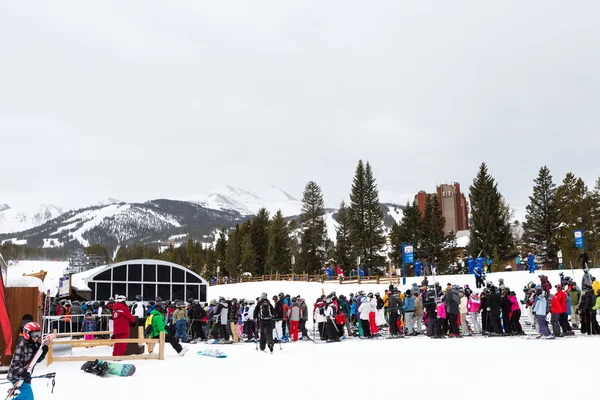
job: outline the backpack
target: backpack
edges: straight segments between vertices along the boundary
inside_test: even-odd
[[[144,326],[144,332],[145,336],[149,337],[152,332],[152,322],[154,314],[151,314],[146,318]]]
[[[263,302],[260,307],[259,316],[261,320],[271,320],[272,318],[271,308],[268,302]]]
[[[325,315],[325,311],[324,306],[322,306],[322,305],[318,307],[318,311],[320,315],[324,316]]]

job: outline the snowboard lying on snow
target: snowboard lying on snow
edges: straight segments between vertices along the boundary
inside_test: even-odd
[[[197,353],[198,355],[211,357],[216,358],[225,358],[227,357],[225,354],[218,350],[214,349],[205,349],[207,350],[199,351]]]
[[[135,365],[122,363],[108,362],[97,359],[98,360],[85,362],[81,368],[85,372],[97,375],[103,377],[109,375],[121,376],[124,377],[131,376],[135,373],[136,369]]]

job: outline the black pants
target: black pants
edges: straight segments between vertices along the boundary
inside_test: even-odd
[[[459,329],[457,320],[458,318],[458,314],[456,314],[448,313],[447,318],[449,323],[450,329],[450,333],[454,335],[458,335],[459,333]]]
[[[484,309],[481,313],[482,321],[482,332],[491,332],[489,320],[489,312],[488,312],[485,310]]]
[[[330,320],[326,322],[327,332],[327,337],[329,341],[340,341],[339,337],[339,333],[335,324],[334,320]]]
[[[500,316],[496,314],[489,313],[488,316],[490,328],[490,332],[492,332],[496,334],[500,334],[501,333],[500,328]]]
[[[191,327],[192,332],[192,336],[195,340],[196,339],[200,338],[202,340],[206,340],[205,330],[204,327],[205,323],[198,320],[194,320]]]
[[[399,332],[397,324],[398,318],[398,312],[396,311],[391,311],[389,317],[389,322],[390,326],[389,330],[391,335],[397,335]]]
[[[260,349],[265,350],[267,343],[270,350],[272,351],[274,346],[273,337],[273,328],[272,321],[267,321],[265,320],[260,322]]]
[[[434,337],[436,328],[435,327],[437,323],[436,318],[435,316],[429,316],[428,314],[427,329],[427,336],[430,337]]]
[[[178,338],[170,334],[166,334],[165,337],[165,341],[171,344],[171,345],[176,351],[178,354],[182,349],[182,347],[180,343],[179,342]]]
[[[561,313],[559,319],[559,323],[564,333],[567,333],[572,331],[572,329],[568,321],[568,317],[567,313]]]
[[[370,327],[370,323],[369,320],[363,320],[361,319],[360,321],[362,326],[363,336],[366,337],[371,337]]]
[[[504,333],[509,334],[512,332],[512,326],[510,317],[510,313],[507,313],[503,312],[502,316],[502,320],[504,331]]]
[[[244,325],[245,325],[248,340],[251,340],[255,338],[256,334],[256,321],[254,320],[247,320]]]
[[[327,338],[327,334],[324,322],[319,322],[318,324],[318,328],[321,340],[326,340]]]
[[[228,328],[227,325],[221,324],[218,325],[220,339],[227,340],[229,340],[230,336],[229,338]]]
[[[520,325],[521,310],[516,310],[512,312],[511,319],[511,326],[512,332],[518,333],[522,333],[523,332],[521,324]]]
[[[306,319],[300,319],[299,326],[299,330],[301,333],[303,338],[304,337],[308,337],[308,332],[306,328]]]
[[[439,318],[438,317],[435,321],[434,326],[434,337],[442,337],[443,329],[445,323],[445,319]]]

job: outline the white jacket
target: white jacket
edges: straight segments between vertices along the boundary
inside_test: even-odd
[[[462,314],[466,314],[467,312],[467,302],[468,300],[466,296],[462,296],[460,300],[459,307],[459,313]]]
[[[313,319],[314,319],[316,323],[326,322],[327,320],[325,315],[322,315],[319,311],[319,307],[315,308]],[[325,310],[325,314],[327,313],[327,307],[326,309],[324,305]]]
[[[363,302],[359,307],[358,311],[359,311],[361,321],[362,320],[369,320],[369,315],[371,311],[371,304],[370,306],[369,302]]]
[[[331,304],[325,309],[325,315],[326,321],[329,316],[330,319],[334,319],[334,306],[335,305]]]
[[[249,305],[251,306],[247,307],[247,311],[244,312],[243,319],[244,322],[250,320],[254,320],[254,317],[255,305]]]
[[[369,304],[371,308],[371,312],[377,312],[377,298],[373,297],[370,301],[369,299]]]

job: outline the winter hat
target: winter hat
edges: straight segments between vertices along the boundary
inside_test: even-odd
[[[123,295],[117,295],[116,297],[116,301],[118,302],[122,302],[126,301],[126,297]]]
[[[365,303],[369,300],[365,297],[363,297],[361,301],[363,303]]]
[[[478,299],[479,297],[480,296],[476,293],[472,294],[472,296],[474,299]]]

